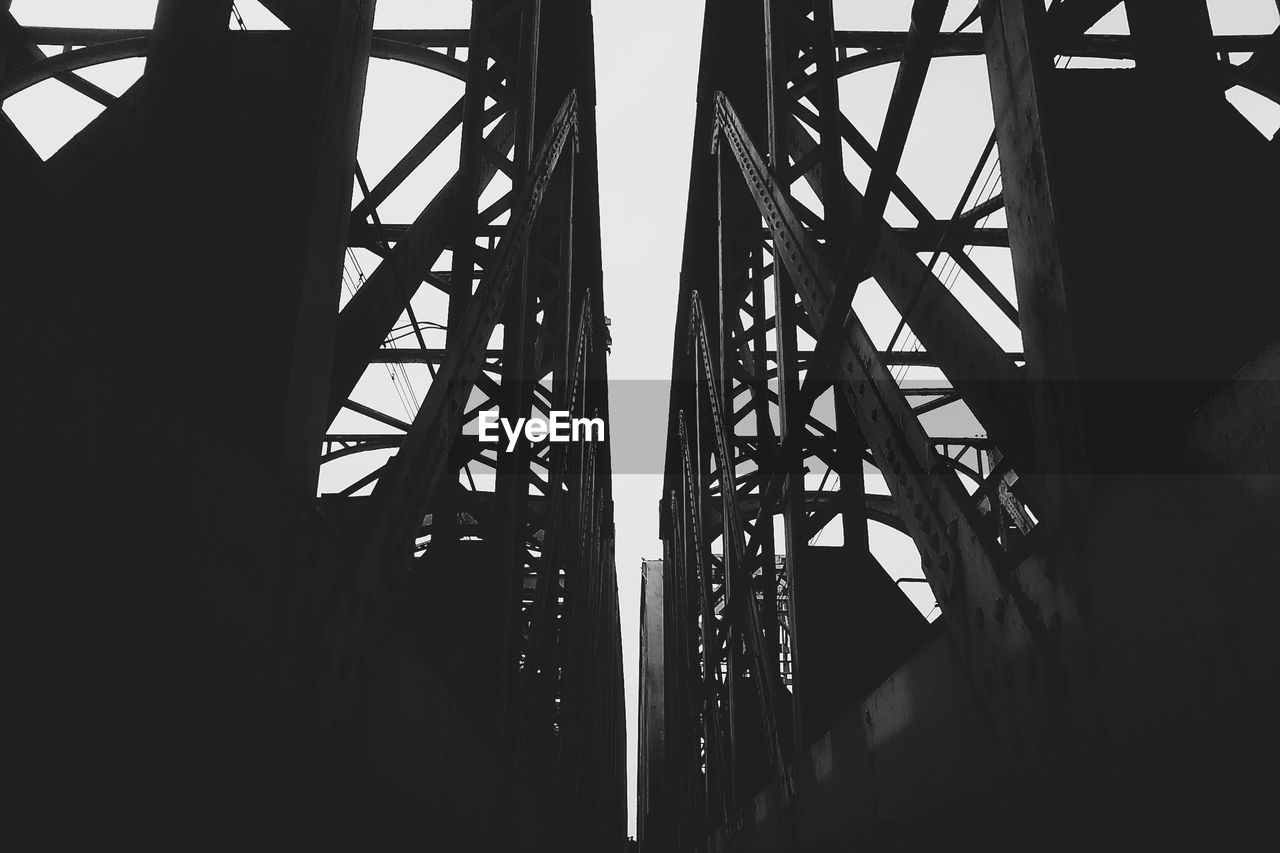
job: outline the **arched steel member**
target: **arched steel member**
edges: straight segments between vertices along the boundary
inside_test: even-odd
[[[0,81],[0,102],[32,86],[61,74],[77,71],[107,63],[146,56],[149,40],[144,31],[119,31],[122,37],[113,40],[97,42],[55,54],[27,65]],[[466,70],[464,62],[420,44],[374,35],[371,56],[375,58],[401,62],[436,71],[459,80],[465,80]],[[302,37],[286,31],[254,31],[248,32],[228,31],[229,38],[248,41],[263,48],[273,45],[284,47]],[[137,35],[122,35],[129,32]]]
[[[906,41],[900,33],[871,31],[865,32],[837,32],[835,39],[837,48],[865,48],[866,52],[842,58],[835,65],[838,76],[845,76],[872,68],[902,61]],[[1134,60],[1133,40],[1127,35],[1084,35],[1066,42],[1060,49],[1060,55],[1072,57],[1123,60]],[[982,33],[953,33],[940,35],[933,53],[934,58],[984,55]],[[1274,36],[1252,35],[1216,35],[1213,40],[1214,47],[1221,53],[1261,52],[1274,42]],[[1241,67],[1223,63],[1232,69]]]

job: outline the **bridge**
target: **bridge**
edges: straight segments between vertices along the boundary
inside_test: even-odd
[[[35,14],[25,0],[0,0],[0,255],[4,286],[9,494],[0,621],[6,628],[7,828],[22,848],[95,846],[689,852],[1252,846],[1269,835],[1280,701],[1280,565],[1273,527],[1280,514],[1280,293],[1273,255],[1280,224],[1280,5],[1258,2],[705,0],[691,134],[628,111],[629,145],[676,137],[690,154],[687,190],[657,214],[684,224],[679,277],[645,276],[650,300],[676,304],[674,328],[662,327],[661,487],[647,514],[614,511],[638,430],[613,430],[609,397],[637,406],[618,376],[612,333],[652,322],[605,311],[635,296],[606,276],[597,73],[616,46],[596,43],[596,20],[619,10],[590,0],[477,0],[420,4],[412,25],[379,26],[376,0],[148,0],[143,17]],[[566,441],[543,425],[600,423]]]
[[[639,825],[640,850],[1114,849],[1243,843],[1266,819],[1265,772],[1276,756],[1275,551],[1270,530],[1277,511],[1277,291],[1272,257],[1279,144],[1249,123],[1223,94],[1239,88],[1276,98],[1276,33],[1216,32],[1204,3],[983,0],[979,3],[843,4],[820,0],[707,1],[704,21],[660,514],[662,558],[643,565]],[[937,120],[945,88],[950,126]]]

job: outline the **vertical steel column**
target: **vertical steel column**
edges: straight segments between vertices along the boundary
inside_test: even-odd
[[[532,776],[547,775],[548,784],[554,784],[553,740],[554,708],[560,685],[558,666],[561,636],[559,628],[566,567],[571,563],[578,535],[570,520],[579,488],[571,451],[563,445],[553,445],[548,456],[540,555],[525,569],[517,571],[516,581],[521,587],[530,575],[534,580],[533,598],[520,622],[527,627],[524,658],[520,676],[524,691],[519,707],[521,763]],[[580,415],[579,386],[588,369],[583,359],[588,315],[584,310],[570,317],[574,302],[573,273],[574,190],[577,156],[570,158],[564,178],[558,177],[550,192],[557,194],[559,219],[550,225],[551,233],[532,264],[546,313],[537,337],[540,342],[554,341],[555,351],[550,360],[552,408]],[[526,536],[536,541],[538,521],[531,519],[525,527]],[[558,256],[551,270],[541,270],[552,263],[546,254],[553,250]],[[542,377],[525,380],[530,390]],[[536,368],[540,372],[547,365],[545,357]]]
[[[726,758],[723,768],[724,797],[733,809],[737,804],[737,714],[735,698],[738,656],[733,649],[738,637],[728,605],[729,597],[728,562],[723,556],[718,562],[709,550],[711,542],[708,534],[698,545],[708,550],[702,555],[712,591],[718,580],[720,596],[724,603],[722,619],[709,628],[704,626],[703,642],[713,642],[720,652],[718,666],[724,674],[721,692],[723,708],[717,702],[712,705],[719,719],[722,755]],[[707,531],[705,503],[708,498],[711,480],[710,463],[713,454],[704,448],[704,439],[710,429],[703,417],[705,390],[702,383],[695,378],[692,388],[694,415],[692,447],[695,473],[693,493],[695,504],[692,508],[698,530]],[[692,364],[694,377],[699,375],[697,343],[693,342],[688,356]]]
[[[734,459],[719,459],[717,478],[722,498],[721,534],[727,635],[726,660],[730,675],[727,696],[733,751],[736,756],[745,756],[752,752],[746,741],[746,723],[740,716],[751,711],[751,706],[740,707],[736,690],[739,680],[744,677],[743,638],[739,624],[730,614],[735,601],[743,596],[755,595],[748,582],[746,589],[738,589],[735,582],[745,569],[740,566],[729,535],[730,526],[725,508],[738,501],[737,482]],[[712,315],[719,320],[714,362],[716,383],[706,382],[706,394],[718,394],[718,407],[723,412],[732,412],[727,348],[730,331],[726,319],[727,264],[733,263],[733,259],[728,258],[730,235],[726,234],[725,185],[725,162],[718,151],[715,156],[716,186],[716,260],[717,267],[716,310]],[[740,773],[734,782],[738,788],[748,790],[752,787],[740,774],[750,764],[739,760],[736,765]],[[696,342],[692,355],[695,373],[704,373]]]
[[[495,532],[492,543],[492,563],[485,568],[496,575],[494,608],[498,616],[494,639],[496,666],[492,688],[487,689],[496,708],[507,708],[507,716],[499,724],[508,731],[518,723],[518,703],[508,701],[507,689],[518,673],[516,650],[520,639],[513,638],[519,614],[528,554],[526,550],[530,473],[534,450],[523,440],[509,450],[502,444],[497,455],[494,501]],[[544,210],[520,259],[518,277],[503,314],[503,374],[500,389],[499,416],[512,424],[530,415],[533,404],[533,385],[537,380],[532,363],[535,337],[530,328],[535,324],[529,277],[529,253],[537,248],[539,232],[545,228],[550,210]],[[511,177],[513,198],[524,186],[532,156],[531,150],[537,106],[538,44],[541,0],[527,0],[519,17],[519,48],[516,67],[520,69],[513,88],[517,107],[516,144]]]
[[[747,260],[750,280],[746,307],[751,330],[750,336],[735,322],[735,331],[743,337],[740,346],[743,367],[748,373],[755,428],[757,469],[770,475],[777,463],[777,437],[770,415],[770,365],[775,363],[774,354],[768,344],[767,326],[771,322],[765,288],[764,246],[757,240],[750,248]],[[768,653],[776,660],[782,661],[781,620],[778,604],[779,584],[773,516],[771,512],[759,530],[754,531],[761,543],[759,560],[764,599],[761,618],[769,628],[766,640]],[[762,494],[764,488],[762,484],[756,491]]]
[[[787,584],[789,629],[793,678],[792,690],[794,707],[798,710],[804,707],[804,694],[797,665],[801,655],[802,618],[798,613],[796,597],[801,581],[797,580],[808,560],[808,542],[805,533],[804,450],[790,460],[780,459],[777,464],[788,465],[780,509],[783,519],[785,560],[784,569]],[[787,44],[786,0],[764,0],[766,83],[766,128],[765,151],[774,172],[782,176],[788,169],[789,161],[783,139],[784,128],[790,114],[789,69],[793,52]],[[773,246],[773,277],[776,355],[778,376],[779,442],[785,442],[795,430],[805,431],[805,426],[793,424],[793,410],[799,398],[800,383],[797,326],[802,314],[797,307],[794,286],[776,257],[777,247]],[[791,742],[794,750],[802,749],[801,714],[795,713],[792,721]]]
[[[814,18],[811,60],[816,61],[816,86],[813,97],[817,110],[820,182],[827,255],[834,262],[843,244],[842,237],[850,233],[852,223],[847,194],[841,131],[842,115],[839,104],[838,80],[835,69],[836,59],[834,11],[832,0],[813,0]],[[834,396],[836,416],[837,457],[840,461],[840,510],[845,555],[860,571],[869,561],[865,486],[863,474],[866,443],[844,396],[836,392]],[[797,713],[797,728],[803,741],[808,742],[818,732],[806,732],[803,715]]]
[[[769,162],[780,185],[789,193],[794,181],[807,180],[822,201],[820,220],[811,226],[833,266],[846,251],[851,222],[843,168],[838,91],[835,70],[834,19],[830,0],[766,0],[766,49],[768,61],[769,131],[767,141]],[[796,293],[781,264],[775,264],[775,291],[777,298],[781,441],[798,428],[805,439],[789,470],[782,504],[787,542],[787,578],[794,697],[794,741],[797,751],[826,729],[831,713],[816,696],[806,696],[805,680],[827,682],[830,674],[819,664],[824,652],[817,645],[808,657],[804,650],[806,579],[815,570],[808,538],[819,532],[809,526],[803,470],[814,451],[807,426],[795,423],[793,408],[803,404],[799,384],[800,362],[795,331],[803,316],[795,306]],[[840,470],[840,510],[844,539],[843,552],[852,572],[867,568],[864,487],[861,472],[862,441],[843,401],[835,394],[839,451],[836,458],[847,464],[857,459],[854,468]],[[798,128],[798,116],[803,116],[816,137],[816,149],[801,151],[792,138],[809,132]],[[821,578],[816,576],[814,594],[821,596]],[[814,108],[799,104],[806,98]]]
[[[681,529],[685,534],[683,566],[694,575],[692,586],[697,588],[700,622],[701,670],[702,679],[700,707],[704,748],[706,820],[707,831],[722,823],[728,813],[727,800],[730,788],[729,759],[718,701],[722,690],[720,678],[722,644],[715,614],[715,596],[710,561],[703,535],[702,494],[699,490],[700,475],[695,471],[688,428],[682,411],[678,417],[678,438],[681,464],[679,504],[673,510],[684,520]]]
[[[1029,382],[1029,402],[1039,470],[1064,474],[1050,479],[1043,489],[1045,522],[1058,526],[1082,499],[1088,465],[1083,445],[1084,425],[1078,388],[1080,374],[1060,216],[1055,201],[1054,151],[1047,137],[1052,120],[1048,81],[1053,59],[1047,42],[1044,5],[1033,0],[981,0],[982,23],[1012,259]]]

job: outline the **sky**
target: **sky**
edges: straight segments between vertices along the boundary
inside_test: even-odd
[[[668,379],[682,249],[703,4],[700,0],[594,0],[597,58],[599,155],[605,299],[613,341],[609,370],[614,390],[653,385]],[[947,59],[935,62],[903,160],[903,176],[936,215],[948,215],[992,126],[982,60]],[[359,162],[372,183],[462,94],[462,83],[422,69],[378,60],[371,62]],[[641,559],[661,556],[656,523],[662,476],[652,465],[615,465],[614,497],[628,723],[629,808],[634,812],[637,692],[638,600]],[[98,112],[97,105],[51,81],[9,99],[3,107],[46,158]],[[13,0],[12,13],[25,24],[148,28],[156,0]],[[457,166],[458,152],[456,138],[444,144],[380,209],[384,222],[408,222]],[[842,80],[840,94],[843,110],[868,139],[877,139],[896,68],[887,66]],[[467,27],[469,0],[378,0],[376,28]],[[903,29],[909,16],[910,0],[835,0],[838,28]],[[1274,0],[1211,0],[1210,9],[1217,32],[1257,32],[1280,24]],[[1020,349],[1019,334],[962,275],[953,278],[954,290],[1006,349]],[[863,287],[857,305],[873,338],[883,343],[897,318],[876,287]],[[903,575],[919,571],[913,549],[898,534],[877,531],[872,542],[878,557]],[[426,373],[392,375],[384,368],[369,371],[354,397],[385,401],[397,385],[426,385]],[[1280,107],[1237,89],[1228,98],[1268,136],[1280,125]],[[86,70],[84,76],[118,95],[141,73],[143,59]],[[974,256],[1006,295],[1013,296],[1011,273],[1004,250],[976,250]],[[254,0],[239,0],[238,7],[249,28],[277,28],[281,25]],[[666,423],[664,396],[641,432],[659,451]],[[443,304],[428,287],[413,303],[420,316],[440,316]],[[347,268],[352,284],[377,263],[373,255],[357,251]],[[855,185],[864,186],[866,171],[846,148],[846,168]],[[1102,22],[1095,32],[1123,32],[1126,26],[1121,9]],[[953,3],[945,24],[953,27],[973,4]],[[912,220],[896,202],[887,211],[892,224],[908,224]],[[338,430],[378,431],[348,414]],[[404,110],[407,92],[418,109]],[[332,475],[353,476],[351,467]],[[503,190],[497,181],[488,198]],[[916,601],[924,610],[932,600]]]
[[[691,153],[702,8],[697,0],[596,0],[594,5],[597,51],[598,121],[605,300],[613,341],[609,370],[614,389],[618,380],[661,380],[669,377]],[[658,507],[663,477],[656,473],[615,473],[614,488],[617,560],[628,721],[628,774],[629,832],[635,833],[636,735],[640,568],[642,558],[661,558],[662,550],[657,534]],[[665,432],[665,405],[653,422]]]

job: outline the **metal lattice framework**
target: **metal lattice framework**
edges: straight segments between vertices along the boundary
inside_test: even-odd
[[[945,32],[946,0],[911,2],[908,31],[837,29],[831,0],[771,0],[747,4],[707,2],[674,361],[662,522],[665,553],[645,582],[662,591],[642,626],[656,672],[642,686],[643,734],[639,812],[642,849],[721,849],[817,849],[861,835],[882,840],[947,838],[892,828],[1009,784],[1080,769],[1079,744],[1096,742],[1104,706],[1145,701],[1117,672],[1098,691],[1071,686],[1097,682],[1100,655],[1159,670],[1168,651],[1135,608],[1140,580],[1122,594],[1077,565],[1104,479],[1145,464],[1144,453],[1182,410],[1153,403],[1144,394],[1205,398],[1171,380],[1194,377],[1222,383],[1275,335],[1257,327],[1244,346],[1204,372],[1159,361],[1175,346],[1120,298],[1100,309],[1086,302],[1090,238],[1064,188],[1082,143],[1068,142],[1066,111],[1076,90],[1096,80],[1177,92],[1178,127],[1202,120],[1195,97],[1216,105],[1233,84],[1275,98],[1275,34],[1213,35],[1201,3],[1166,20],[1142,3],[1127,4],[1134,35],[1086,35],[1118,2],[985,0]],[[933,59],[985,55],[995,124],[951,210],[932,210],[912,189],[901,164]],[[877,144],[839,104],[862,72],[888,65],[897,70]],[[919,557],[884,569],[868,549],[868,521],[906,533]],[[1109,310],[1132,323],[1128,348],[1105,354],[1107,335],[1087,336]],[[1276,147],[1254,134],[1236,149],[1264,181]],[[906,584],[927,584],[942,618],[929,626],[901,594]],[[1232,233],[1210,251],[1238,251],[1245,277],[1262,269],[1248,237]],[[1110,594],[1133,623],[1093,624],[1089,605]],[[912,688],[941,704],[947,724],[913,715]],[[1128,138],[1075,112],[1078,122],[1128,156]],[[994,771],[959,772],[936,757],[949,753]],[[1133,378],[1164,377],[1156,388],[1097,389]],[[1093,257],[1107,259],[1135,251],[1097,240]],[[1185,702],[1194,684],[1168,685],[1169,701]],[[1138,439],[1114,426],[1127,416],[1144,425]],[[1103,190],[1121,199],[1142,191],[1119,182]],[[900,741],[879,747],[872,720]],[[1231,317],[1264,297],[1242,293]],[[1131,397],[1143,397],[1151,410],[1137,415]],[[1189,587],[1176,612],[1196,606]]]
[[[330,335],[333,359],[308,362],[290,391],[316,408],[308,427],[284,434],[285,455],[301,458],[297,479],[314,493],[337,558],[306,567],[288,585],[286,683],[296,688],[276,714],[300,722],[315,742],[358,758],[384,708],[375,708],[387,652],[405,635],[441,678],[469,725],[484,729],[503,757],[500,769],[538,793],[536,824],[512,814],[508,825],[540,849],[605,849],[620,843],[624,829],[621,653],[614,548],[609,442],[482,444],[475,429],[480,412],[495,411],[510,422],[558,411],[607,420],[607,332],[602,300],[592,23],[586,0],[475,0],[469,29],[373,30],[374,2],[263,2],[289,29],[251,31],[227,0],[231,29],[201,35],[231,67],[254,68],[273,86],[300,53],[338,47],[323,71],[355,113],[340,132],[351,148],[317,164],[318,173],[344,176],[354,207],[295,210],[291,215],[347,222],[345,245],[322,247],[327,259],[343,256],[340,312],[335,265],[312,270],[311,286],[335,297],[332,312],[303,316],[284,336]],[[158,87],[151,68],[199,27],[198,16],[162,2],[156,31],[22,27],[6,12],[0,39],[0,100],[55,79],[108,109],[45,166],[28,165],[32,184],[76,170],[75,163]],[[462,84],[462,94],[382,176],[366,176],[354,147],[369,58],[417,66]],[[436,153],[457,143],[458,170],[419,198],[412,222],[387,221],[386,205]],[[145,56],[149,72],[118,98],[77,74],[98,64]],[[5,153],[23,148],[22,136],[5,120]],[[248,204],[293,190],[267,185]],[[416,110],[414,92],[402,92],[402,110]]]

